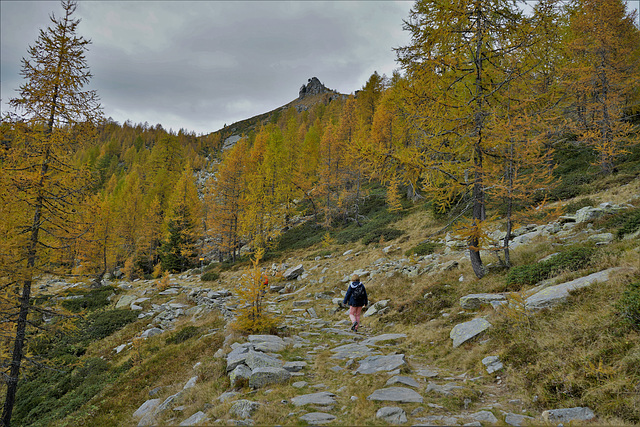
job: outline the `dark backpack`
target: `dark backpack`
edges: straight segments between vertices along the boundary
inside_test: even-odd
[[[352,294],[354,302],[357,303],[363,301],[365,298],[365,289],[361,282],[357,287],[353,288]]]

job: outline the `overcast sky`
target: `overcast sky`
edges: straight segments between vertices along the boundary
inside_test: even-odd
[[[408,43],[409,35],[402,30],[402,20],[406,18],[413,1],[336,1],[322,2],[300,1],[80,1],[75,16],[81,20],[77,33],[93,41],[86,56],[93,76],[90,87],[97,90],[106,115],[121,123],[128,119],[135,123],[161,124],[165,129],[186,129],[200,134],[215,131],[228,124],[277,108],[297,98],[299,88],[315,75],[328,87],[348,94],[360,89],[374,71],[390,75],[397,66],[392,48]],[[28,45],[34,45],[40,30],[49,26],[48,14],[63,15],[59,1],[1,1],[0,5],[1,21],[1,85],[2,111],[7,110],[6,102],[17,94],[16,90],[23,81],[19,74],[21,58],[27,55]]]
[[[402,30],[402,20],[407,18],[412,1],[217,1],[80,1],[75,16],[82,19],[77,33],[93,41],[87,54],[87,62],[94,76],[89,87],[98,91],[105,115],[121,123],[127,120],[137,123],[161,124],[165,129],[185,129],[201,134],[212,132],[228,124],[263,113],[288,103],[297,97],[299,88],[315,75],[329,88],[348,94],[361,88],[374,71],[390,75],[397,66],[392,48],[408,44],[409,34]],[[50,24],[49,15],[63,16],[59,1],[14,1],[0,0],[0,94],[2,111],[7,110],[6,102],[14,96],[23,79],[19,76],[20,60],[37,39],[39,32]],[[640,0],[627,0],[630,6],[637,9]]]

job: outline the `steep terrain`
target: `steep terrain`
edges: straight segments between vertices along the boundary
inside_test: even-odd
[[[99,392],[85,404],[80,404],[62,419],[41,418],[31,424],[146,425],[292,425],[309,424],[510,425],[574,423],[633,424],[639,421],[640,353],[639,333],[621,320],[620,296],[640,280],[640,232],[616,233],[626,212],[639,213],[640,179],[590,198],[597,206],[586,206],[549,224],[521,226],[511,237],[515,267],[509,274],[497,270],[480,281],[473,274],[462,244],[450,236],[434,241],[434,252],[422,256],[411,253],[436,224],[428,213],[419,209],[395,225],[407,233],[394,241],[371,244],[328,245],[292,252],[259,265],[270,277],[270,291],[265,297],[270,315],[278,317],[277,335],[246,335],[231,327],[238,310],[238,289],[249,266],[221,271],[218,281],[203,283],[197,271],[155,280],[128,282],[112,278],[111,307],[137,314],[137,320],[105,338],[89,344],[82,355],[86,373],[91,360],[111,366]],[[361,274],[371,301],[358,333],[351,332],[346,310],[340,303],[352,271]],[[54,281],[40,286],[40,293],[64,295],[85,285]],[[555,265],[557,270],[544,280],[516,280],[518,274],[531,278],[546,265]]]

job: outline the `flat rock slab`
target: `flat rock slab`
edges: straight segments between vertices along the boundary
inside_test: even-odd
[[[379,409],[376,413],[376,417],[388,423],[397,425],[406,423],[408,420],[405,412],[402,408],[398,407],[384,407]]]
[[[406,365],[404,354],[396,354],[394,355],[381,355],[369,356],[363,360],[360,361],[360,365],[355,372],[362,374],[371,374],[384,371],[392,371]]]
[[[198,424],[204,422],[208,421],[208,418],[204,412],[200,411],[199,411],[194,414],[179,424],[179,426],[193,426]]]
[[[430,368],[419,368],[415,370],[415,375],[422,377],[431,378],[437,377],[439,375],[438,372]]]
[[[310,424],[314,425],[330,423],[337,418],[333,415],[321,412],[311,412],[313,413],[308,413],[300,417],[300,419]]]
[[[133,417],[136,418],[141,418],[145,415],[155,410],[159,406],[163,399],[155,398],[157,399],[151,399],[146,401],[134,412]]]
[[[511,426],[515,426],[517,427],[521,426],[530,425],[534,423],[535,418],[529,416],[521,415],[522,414],[507,413],[505,417],[505,423]]]
[[[398,333],[396,334],[385,334],[369,338],[364,340],[360,342],[360,344],[367,345],[376,345],[380,343],[385,342],[396,341],[400,339],[406,338],[408,336],[405,334]]]
[[[484,305],[489,305],[493,302],[500,301],[506,301],[506,297],[504,295],[500,294],[480,293],[482,294],[472,294],[464,296],[460,298],[460,304],[463,309],[468,310],[474,310],[479,308]]]
[[[332,405],[336,403],[335,394],[328,392],[318,392],[316,393],[308,394],[295,397],[291,399],[293,404],[296,406],[302,406],[310,404],[327,406],[325,405]]]
[[[386,382],[385,386],[391,386],[396,384],[400,384],[416,388],[420,388],[420,384],[414,379],[410,377],[396,375],[391,378]]]
[[[587,407],[575,407],[573,408],[568,408],[549,410],[543,411],[542,416],[543,420],[547,422],[557,423],[567,423],[573,421],[586,421],[594,419],[595,415],[591,409]]]
[[[289,371],[290,372],[298,372],[300,371],[307,366],[307,362],[303,361],[290,361],[284,363],[283,368]]]
[[[369,400],[378,401],[391,401],[403,403],[422,403],[423,399],[421,395],[414,390],[402,387],[390,387],[382,389],[376,390],[366,398]]]
[[[377,353],[372,350],[372,349],[365,345],[355,343],[353,344],[348,344],[337,347],[331,350],[332,352],[337,353],[330,357],[333,359],[345,360],[343,359],[355,359],[370,356]]]
[[[453,347],[455,348],[480,334],[492,326],[485,318],[477,318],[470,321],[459,324],[454,327],[450,333],[450,337],[453,341]]]
[[[283,351],[287,345],[281,337],[274,335],[249,335],[248,339],[253,345],[256,350],[266,352],[276,352]]]
[[[438,393],[448,396],[452,395],[454,390],[461,389],[465,387],[459,386],[455,383],[448,383],[444,385],[439,385],[430,381],[425,391],[428,393],[432,391]]]
[[[558,285],[548,287],[527,298],[526,301],[526,308],[535,310],[540,309],[549,308],[560,304],[567,300],[571,291],[587,287],[597,282],[606,282],[609,278],[610,274],[624,269],[617,267],[608,269]]]

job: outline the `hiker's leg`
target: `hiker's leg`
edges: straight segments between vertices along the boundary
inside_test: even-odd
[[[360,323],[360,319],[363,308],[364,307],[353,307],[356,309],[354,314],[355,320],[356,322]]]
[[[349,316],[351,320],[352,323],[357,321],[356,314],[358,307],[350,306],[349,312]],[[359,316],[358,317],[359,319]]]

